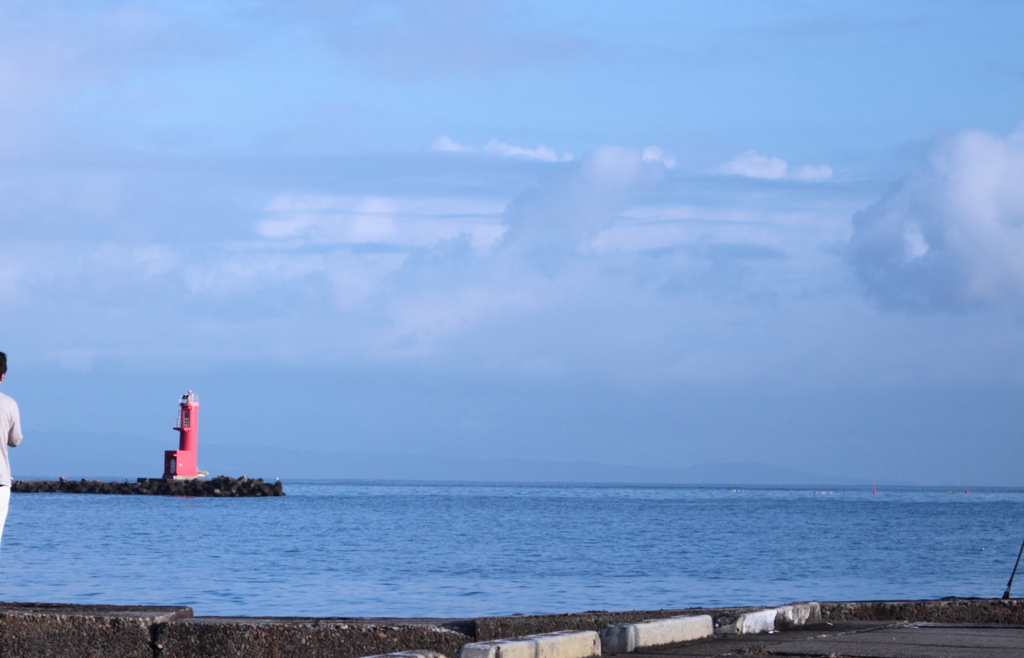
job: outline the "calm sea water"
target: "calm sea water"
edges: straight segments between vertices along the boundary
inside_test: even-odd
[[[926,489],[836,489],[825,495],[806,488],[708,488],[657,486],[520,485],[286,481],[287,497],[270,499],[202,499],[54,494],[14,494],[0,557],[0,600],[124,604],[184,604],[202,615],[451,616],[780,603],[791,601],[1001,595],[1024,535],[1024,490],[983,490],[964,495]]]

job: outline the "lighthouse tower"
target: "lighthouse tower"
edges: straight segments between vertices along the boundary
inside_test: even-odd
[[[164,478],[182,479],[193,479],[198,477],[197,462],[198,409],[199,405],[198,398],[191,390],[180,399],[178,417],[174,429],[179,432],[179,450],[165,451],[164,466]]]

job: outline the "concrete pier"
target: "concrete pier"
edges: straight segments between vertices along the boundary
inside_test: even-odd
[[[819,621],[811,604],[794,604],[770,608],[734,608],[604,612],[449,619],[288,618],[195,617],[189,607],[92,606],[27,603],[0,603],[0,658],[66,657],[151,658],[212,657],[286,658],[319,657],[349,658],[396,653],[440,654],[455,658],[465,645],[499,639],[510,640],[558,632],[601,631],[612,625],[625,625],[684,616],[710,615],[715,631],[711,637],[651,647],[633,646],[629,656],[708,656],[734,652],[774,652],[794,656],[849,655],[879,657],[902,656],[1024,655],[1024,599],[952,599],[915,601],[822,602]],[[742,616],[772,610],[777,627],[770,633],[736,634],[727,632]],[[604,655],[616,655],[610,645]]]
[[[1024,628],[1011,626],[948,625],[899,622],[822,622],[824,623],[769,634],[747,635],[721,635],[701,641],[674,645],[627,655],[631,658],[708,658],[733,655],[750,656],[786,656],[790,658],[949,658],[1018,657],[1024,655]]]
[[[0,658],[69,657],[152,658],[156,655],[153,640],[156,630],[167,623],[193,616],[189,607],[94,606],[24,603],[0,603]]]

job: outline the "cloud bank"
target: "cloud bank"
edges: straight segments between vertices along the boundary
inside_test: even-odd
[[[564,153],[561,157],[550,147],[543,145],[539,145],[533,149],[510,145],[506,143],[496,140],[492,140],[483,147],[483,152],[497,155],[530,158],[546,162],[572,161],[573,157],[572,153]]]
[[[431,149],[435,151],[448,152],[472,152],[473,148],[458,143],[446,136],[439,136],[431,142]]]
[[[73,210],[78,198],[53,197],[45,207],[36,203],[33,186],[48,190],[49,180],[11,179],[8,213],[21,206],[53,217],[49,225],[8,214],[8,254],[0,266],[0,295],[12,317],[32,318],[30,323],[6,323],[9,338],[42,359],[86,368],[94,360],[158,360],[177,357],[182,331],[194,336],[191,346],[213,361],[260,358],[296,363],[387,361],[436,354],[456,361],[481,346],[487,363],[538,372],[617,367],[624,354],[650,361],[641,371],[662,374],[698,344],[655,341],[631,346],[632,337],[661,332],[680,322],[678,309],[706,305],[705,297],[757,294],[781,268],[820,267],[804,256],[837,239],[834,225],[849,213],[831,216],[767,206],[757,193],[727,183],[720,196],[681,202],[679,186],[705,187],[704,180],[677,173],[664,149],[605,146],[558,166],[522,156],[503,162],[479,151],[454,159],[443,153],[409,155],[410,162],[430,162],[421,172],[394,185],[389,171],[359,193],[355,184],[296,185],[289,175],[291,165],[261,161],[257,172],[269,184],[249,187],[250,176],[213,175],[219,184],[212,189],[201,184],[207,168],[181,178],[124,174],[116,202],[93,214]],[[704,352],[679,366],[689,378],[706,376],[702,363],[714,357]],[[149,218],[143,228],[131,223],[140,216]],[[182,311],[168,320],[168,305]],[[364,166],[365,159],[352,159],[351,168]],[[714,373],[735,372],[719,365]]]
[[[922,310],[971,308],[1001,300],[1021,300],[1024,295],[1024,126],[1005,137],[978,131],[963,132],[934,146],[925,167],[894,186],[881,200],[854,216],[853,234],[846,256],[869,294],[886,307]]]
[[[622,211],[630,198],[652,184],[667,168],[665,157],[657,147],[649,147],[643,151],[624,147],[599,147],[588,153],[576,167],[547,181],[541,187],[526,192],[510,204],[506,217],[509,227],[506,246],[550,266],[586,248],[599,232],[612,224],[617,213]]]
[[[825,164],[797,166],[791,169],[786,161],[774,156],[769,157],[753,151],[748,151],[717,168],[716,173],[727,175],[737,175],[752,178],[771,180],[776,180],[788,178],[808,182],[813,182],[826,180],[832,177],[833,171],[831,167]]]

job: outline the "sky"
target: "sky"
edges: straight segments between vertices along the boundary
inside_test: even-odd
[[[770,479],[787,468],[822,480],[934,485],[1024,486],[1024,58],[1021,3],[737,1],[540,2],[424,1],[328,2],[11,0],[0,4],[0,338],[11,368],[0,390],[19,401],[27,440],[11,455],[15,475],[159,475],[179,395],[194,389],[201,399],[200,466],[220,473],[296,477],[407,477],[419,479],[687,479],[732,463]]]

